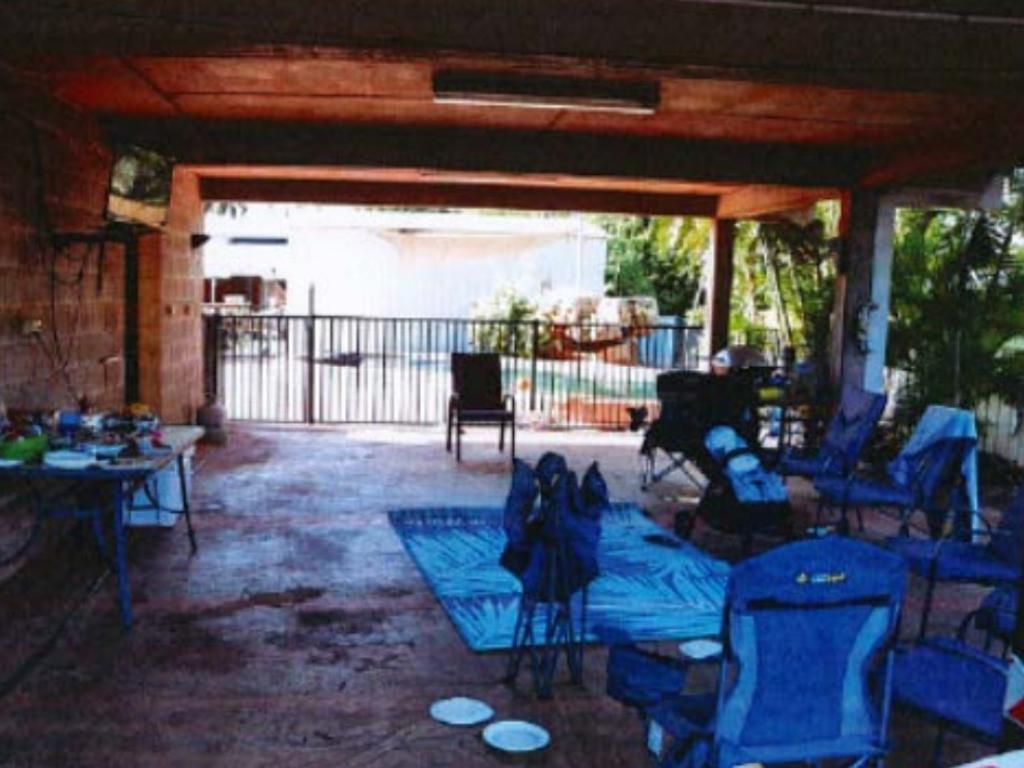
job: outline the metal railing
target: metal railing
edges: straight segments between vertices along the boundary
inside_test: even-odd
[[[453,352],[500,352],[504,390],[516,398],[517,409],[525,420],[556,426],[626,427],[629,420],[627,407],[654,404],[656,374],[669,368],[698,368],[701,328],[671,324],[624,327],[616,325],[522,321],[336,316],[273,316],[253,315],[207,316],[207,387],[219,397],[231,419],[281,422],[430,424],[444,422],[450,390],[450,357]]]

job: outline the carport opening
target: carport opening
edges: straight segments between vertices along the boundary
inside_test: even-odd
[[[703,329],[714,228],[711,219],[696,217],[402,206],[351,206],[222,201],[205,204],[204,303],[208,344],[208,394],[222,401],[230,419],[275,422],[436,424],[445,420],[452,352],[498,352],[502,357],[503,387],[516,398],[518,409],[534,426],[626,428],[632,408],[656,408],[656,376],[665,370],[707,368]],[[742,223],[738,229],[732,297],[732,342],[757,347],[771,364],[783,362],[785,348],[798,346],[803,354],[826,354],[832,300],[838,204],[822,203],[801,217],[771,224]]]
[[[623,427],[630,421],[627,409],[654,401],[654,380],[660,370],[700,366],[701,277],[710,242],[710,227],[701,220],[586,213],[403,207],[329,206],[220,202],[206,205],[204,311],[217,376],[208,382],[232,419],[316,423],[441,423],[445,417],[453,352],[495,352],[501,355],[504,389],[515,396],[520,413],[543,425]]]

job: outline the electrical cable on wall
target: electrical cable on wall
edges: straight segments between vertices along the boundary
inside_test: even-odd
[[[31,119],[10,111],[7,116],[25,127],[29,134],[33,167],[34,191],[32,227],[38,251],[38,264],[46,281],[48,326],[42,333],[33,333],[34,342],[45,358],[50,371],[41,377],[47,383],[57,379],[75,403],[81,403],[84,394],[72,381],[71,366],[78,349],[85,279],[91,259],[95,257],[98,269],[102,269],[99,253],[104,245],[104,241],[92,242],[59,241],[50,217],[45,188],[45,166],[39,129]],[[73,292],[69,302],[72,308],[65,319],[61,317],[61,300],[65,291]]]

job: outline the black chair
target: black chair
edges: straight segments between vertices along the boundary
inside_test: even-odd
[[[465,425],[499,425],[499,452],[504,450],[506,423],[510,428],[511,459],[515,459],[515,399],[510,395],[502,393],[501,357],[495,353],[453,353],[451,358],[452,390],[448,408],[446,450],[451,453],[453,429],[455,433],[456,459],[461,462],[461,436]]]

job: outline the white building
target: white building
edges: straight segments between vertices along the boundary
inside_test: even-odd
[[[475,303],[486,301],[500,289],[511,287],[521,294],[537,299],[546,293],[562,296],[603,294],[606,257],[606,234],[580,216],[485,215],[480,213],[388,212],[336,206],[300,206],[273,204],[247,204],[241,216],[207,213],[205,225],[211,239],[204,247],[206,276],[220,278],[244,274],[283,279],[288,283],[288,314],[305,314],[309,309],[310,286],[315,286],[316,314],[400,317],[469,317]]]

